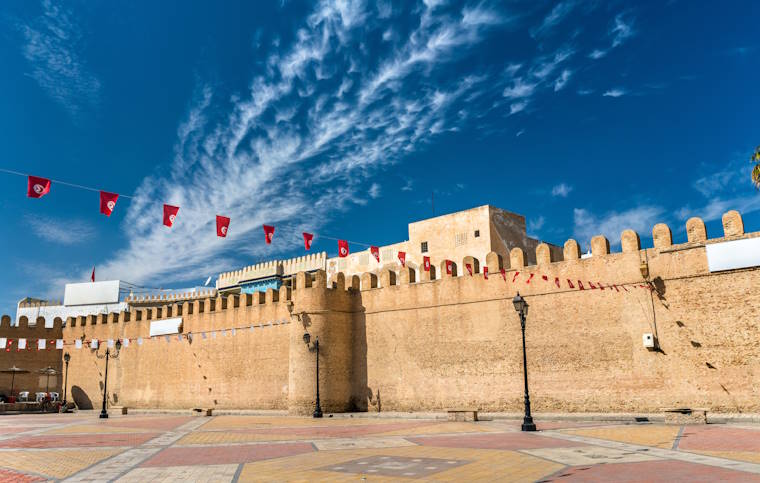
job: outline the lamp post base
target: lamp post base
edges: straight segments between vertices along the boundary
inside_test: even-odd
[[[322,418],[323,416],[323,412],[322,414],[321,408],[317,408],[314,412],[313,414],[313,418]]]
[[[536,431],[536,426],[532,419],[532,417],[525,417],[522,424],[522,431]]]
[[[107,412],[103,411],[102,411],[99,416],[99,418],[104,419],[102,418],[107,418],[109,417]]]

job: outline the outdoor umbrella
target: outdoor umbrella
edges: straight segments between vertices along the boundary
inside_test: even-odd
[[[49,393],[49,377],[52,375],[58,375],[62,372],[50,366],[47,367],[39,370],[39,373],[44,374],[47,376],[46,387],[46,393]]]
[[[10,368],[4,370],[0,370],[0,372],[5,373],[11,373],[12,375],[12,379],[10,396],[12,397],[13,395],[13,391],[15,379],[15,374],[18,373],[29,373],[30,371],[25,369],[21,369],[17,367],[15,365]]]

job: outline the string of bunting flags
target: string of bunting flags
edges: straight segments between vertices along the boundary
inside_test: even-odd
[[[0,172],[4,172],[27,177],[27,196],[31,198],[40,198],[50,193],[53,181],[76,188],[100,192],[100,212],[107,216],[112,215],[119,197],[129,198],[133,197],[104,191],[90,187],[26,174],[6,169],[0,167]],[[181,207],[167,204],[163,204],[163,224],[168,227],[173,227]],[[216,214],[216,226],[217,236],[223,238],[227,236],[231,221],[229,217]],[[598,282],[587,281],[588,289],[611,290],[629,292],[624,284],[605,284]],[[320,237],[337,241],[339,257],[344,258],[349,256],[351,252],[348,240],[319,235]],[[269,245],[273,243],[276,229],[274,225],[263,224],[264,242]],[[302,232],[305,251],[311,250],[313,240],[317,234],[313,232]],[[567,288],[574,290],[586,290],[587,288],[581,280],[566,279]],[[369,247],[369,253],[380,263],[380,250],[378,246],[355,242],[351,243]],[[398,250],[397,257],[401,267],[406,267],[406,253]],[[429,256],[423,256],[423,271],[431,271],[431,261]],[[447,275],[453,275],[453,260],[445,260],[445,270]],[[472,264],[465,264],[465,268],[469,276],[474,276],[474,270]],[[553,283],[558,288],[562,288],[562,283],[559,277],[554,277]],[[512,276],[512,283],[516,283],[522,272],[516,271]],[[536,274],[532,272],[524,282],[531,285]],[[486,280],[489,276],[488,267],[483,267],[483,275]],[[507,282],[506,270],[501,268],[501,274],[505,282]],[[654,290],[651,285],[633,285],[642,288]],[[550,282],[548,275],[539,274],[544,281]]]
[[[105,342],[108,348],[113,348],[117,340],[121,342],[123,348],[128,348],[132,342],[139,346],[151,342],[155,343],[162,339],[169,343],[174,337],[179,342],[187,341],[192,343],[197,337],[201,340],[216,339],[220,333],[222,337],[238,335],[247,331],[253,332],[258,329],[280,325],[286,325],[291,322],[286,319],[280,319],[263,323],[237,327],[175,334],[149,337],[139,337],[116,339],[107,339],[103,341],[96,338],[88,339],[83,337],[71,340],[57,339],[0,338],[0,350],[11,351],[15,342],[17,352],[24,350],[62,350],[67,346],[77,349],[88,348],[99,349],[101,342]]]

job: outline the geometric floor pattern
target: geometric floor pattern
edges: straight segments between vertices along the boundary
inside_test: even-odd
[[[519,421],[448,422],[439,420],[337,417],[320,419],[274,416],[111,415],[110,419],[100,420],[97,411],[83,411],[72,414],[29,414],[0,416],[0,482],[64,481],[179,482],[298,481],[456,481],[595,482],[760,481],[760,425],[735,425],[669,426],[660,424],[544,421],[536,420],[539,432],[521,433]]]

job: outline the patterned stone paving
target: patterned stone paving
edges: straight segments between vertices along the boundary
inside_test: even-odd
[[[392,477],[409,477],[416,478],[425,477],[469,463],[463,460],[449,460],[430,458],[415,458],[396,456],[371,456],[321,468],[325,471],[387,476]]]
[[[624,482],[725,481],[760,481],[760,425],[669,426],[658,424],[544,421],[538,420],[539,433],[522,433],[518,421],[448,422],[437,420],[335,417],[316,420],[311,418],[244,416],[112,415],[108,420],[99,420],[97,411],[84,411],[72,414],[0,416],[0,482],[54,481],[199,482],[278,481],[527,481],[620,481]]]

